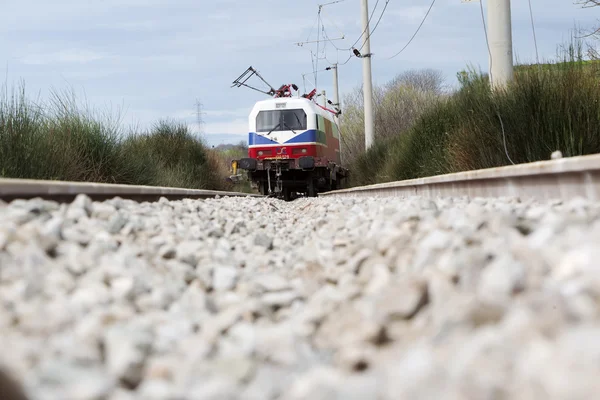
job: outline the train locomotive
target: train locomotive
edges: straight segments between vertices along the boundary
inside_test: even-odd
[[[291,200],[299,194],[314,197],[320,192],[344,188],[349,172],[341,165],[340,142],[340,131],[333,116],[339,115],[339,111],[330,109],[315,102],[316,89],[308,94],[293,96],[292,91],[298,91],[297,85],[283,85],[277,90],[272,88],[265,92],[273,97],[256,102],[249,115],[248,157],[232,161],[234,175],[238,168],[247,171],[250,181],[257,186],[261,194]],[[244,74],[233,83],[238,86],[245,85],[247,78],[242,82]],[[258,74],[251,66],[245,73]]]

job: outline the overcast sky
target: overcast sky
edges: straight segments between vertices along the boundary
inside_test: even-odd
[[[22,79],[32,95],[46,97],[51,89],[72,88],[92,106],[101,110],[124,106],[124,123],[147,126],[161,118],[171,118],[195,124],[196,99],[204,104],[203,131],[207,134],[247,134],[247,115],[254,102],[267,97],[245,88],[230,88],[232,81],[251,65],[258,69],[268,82],[277,87],[283,83],[296,83],[304,90],[303,75],[313,71],[310,50],[317,51],[314,44],[299,47],[295,43],[317,38],[315,29],[318,6],[330,0],[0,0],[0,68],[10,86]],[[459,0],[438,0],[418,36],[402,54],[392,59],[388,59],[403,47],[418,26],[430,5],[430,0],[390,0],[386,12],[371,39],[374,84],[384,83],[402,71],[423,68],[440,69],[450,84],[454,83],[456,72],[470,63],[487,70],[487,51],[483,32],[479,2],[463,3]],[[584,10],[573,4],[574,0],[532,0],[540,57],[549,58],[556,54],[557,45],[568,39],[574,26],[591,27],[600,15],[600,9]],[[360,36],[360,0],[347,0],[323,8],[323,22],[330,38],[345,36],[346,40],[334,41],[339,48],[348,47]],[[527,0],[512,0],[514,51],[520,61],[531,62],[536,59]],[[362,83],[362,60],[354,58],[339,69],[342,95]],[[331,61],[346,61],[349,51],[337,52],[329,42],[321,54]],[[331,91],[331,72],[321,72],[318,81],[319,90]],[[313,88],[314,76],[306,76],[307,91]],[[378,18],[385,0],[380,0],[374,19]],[[328,65],[325,60],[319,60],[319,70]],[[376,0],[369,0],[370,9],[374,7]]]

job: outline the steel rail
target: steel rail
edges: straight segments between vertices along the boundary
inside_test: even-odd
[[[220,197],[263,197],[260,195],[235,192],[164,187],[159,187],[136,185],[113,184],[82,182],[55,181],[0,178],[0,200],[7,202],[17,199],[41,198],[61,202],[67,202],[72,200],[79,194],[84,194],[94,200],[100,201],[116,197],[138,201],[157,201],[162,197],[172,200],[188,198],[201,199]]]
[[[500,167],[469,171],[401,181],[377,184],[333,191],[320,194],[318,196],[405,196],[442,197],[508,197],[531,198],[542,200],[554,199],[561,200],[572,199],[578,197],[595,201],[600,200],[600,155],[588,155]]]

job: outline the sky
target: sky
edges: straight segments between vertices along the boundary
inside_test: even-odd
[[[47,99],[54,90],[74,92],[82,103],[101,112],[118,113],[124,126],[148,127],[163,118],[187,123],[193,131],[201,133],[213,144],[236,142],[247,139],[248,115],[254,103],[268,96],[246,88],[231,88],[232,82],[251,65],[274,87],[295,82],[302,91],[314,89],[314,69],[321,70],[338,60],[343,63],[350,55],[350,51],[336,51],[332,42],[339,48],[349,48],[361,34],[361,0],[347,0],[322,7],[321,18],[328,37],[345,39],[319,43],[320,59],[315,67],[311,55],[317,52],[316,42],[300,45],[295,43],[317,40],[317,22],[318,6],[332,0],[0,0],[0,71],[9,89],[22,82],[33,99]],[[383,84],[404,71],[425,68],[437,69],[442,72],[448,84],[455,84],[457,71],[472,65],[487,71],[488,57],[479,1],[437,0],[418,35],[399,56],[389,59],[404,46],[416,30],[431,4],[431,0],[389,0],[387,8],[371,38],[373,84]],[[575,27],[591,28],[600,16],[600,8],[583,10],[571,0],[531,0],[540,59],[548,59],[556,56],[557,46],[568,41]],[[528,3],[524,0],[512,0],[514,55],[521,62],[535,62],[536,56]],[[362,60],[354,57],[338,68],[341,97],[362,84]],[[322,71],[317,74],[317,89],[332,93],[332,71]],[[378,20],[386,0],[380,0],[371,25]],[[198,124],[198,103],[202,104],[202,124]],[[377,0],[369,0],[369,6],[372,11]]]

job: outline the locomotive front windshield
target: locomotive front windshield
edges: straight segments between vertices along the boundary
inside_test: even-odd
[[[284,131],[302,131],[307,129],[307,117],[305,111],[301,109],[293,109],[289,110],[279,110],[259,111],[256,121],[256,126],[257,132]]]

